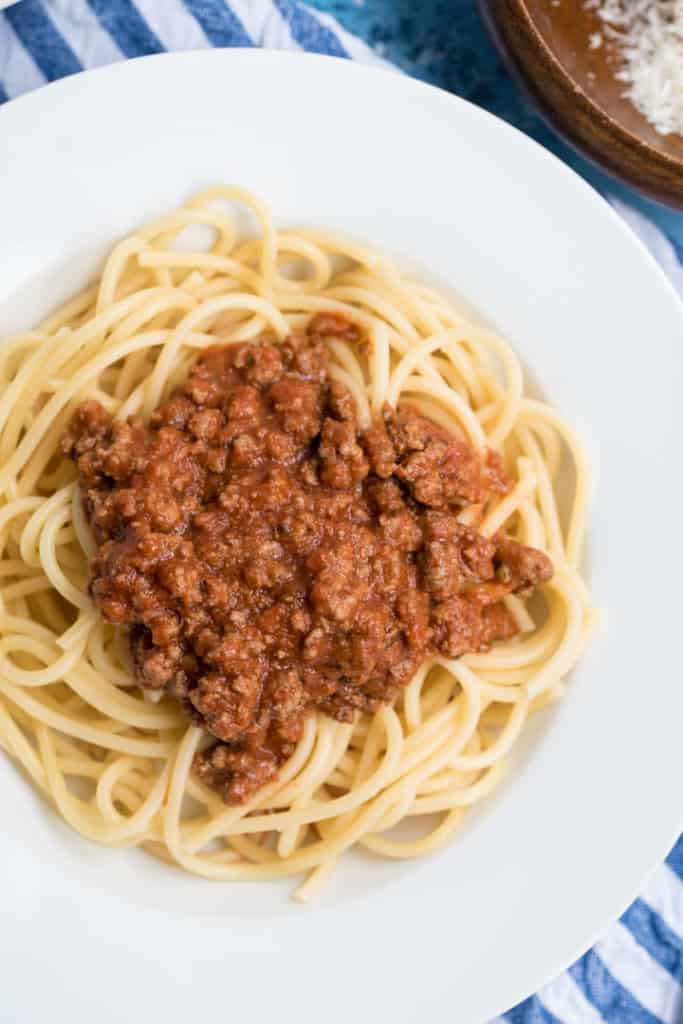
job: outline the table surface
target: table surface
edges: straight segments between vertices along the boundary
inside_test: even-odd
[[[511,81],[483,29],[474,0],[314,0],[307,0],[314,6],[335,16],[344,27],[362,38],[383,56],[415,76],[458,94],[511,122],[561,157],[600,189],[635,206],[657,223],[677,245],[679,256],[683,257],[683,214],[676,213],[643,198],[593,167],[580,157],[548,128]]]

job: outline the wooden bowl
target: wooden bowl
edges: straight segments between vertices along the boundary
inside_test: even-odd
[[[581,0],[478,0],[483,19],[509,69],[549,123],[582,154],[628,184],[654,199],[683,210],[683,138],[674,134],[666,136],[659,134],[623,95],[625,85],[613,77],[620,65],[619,51],[605,38],[604,26],[595,12],[587,11]],[[595,32],[602,32],[603,42],[599,48],[590,49],[589,38]]]

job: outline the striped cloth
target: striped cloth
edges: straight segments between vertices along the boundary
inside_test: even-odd
[[[0,13],[0,103],[48,82],[81,70],[144,54],[216,46],[257,46],[307,50],[379,64],[385,61],[328,15],[294,0],[21,0]],[[612,925],[598,944],[536,995],[506,1012],[494,1024],[600,1024],[683,1024],[683,836],[666,861],[618,923]],[[607,198],[645,241],[683,296],[683,272],[676,246],[639,211],[608,194]],[[349,0],[350,5],[362,4],[363,0]]]

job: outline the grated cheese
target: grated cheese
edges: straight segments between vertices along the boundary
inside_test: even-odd
[[[683,0],[586,0],[587,8],[595,10],[604,24],[604,36],[618,45],[624,64],[615,77],[626,84],[625,94],[660,134],[677,133],[683,135]]]

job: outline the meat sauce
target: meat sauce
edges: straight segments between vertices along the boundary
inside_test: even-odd
[[[506,492],[511,485],[495,452],[481,458],[472,448],[408,407],[384,409],[381,421],[362,431],[352,394],[328,375],[327,338],[361,341],[356,327],[338,315],[322,314],[313,319],[305,335],[293,335],[282,344],[236,344],[206,349],[185,383],[145,421],[114,421],[96,401],[79,406],[63,440],[63,451],[77,462],[84,504],[98,547],[90,568],[91,596],[106,621],[128,629],[137,682],[145,690],[171,694],[216,741],[195,757],[194,772],[229,803],[241,803],[274,776],[299,741],[306,717],[317,709],[342,722],[393,699],[426,657],[437,652],[452,657],[483,651],[518,632],[503,599],[508,593],[526,594],[553,574],[549,558],[502,535],[489,539],[457,521],[460,510]]]

